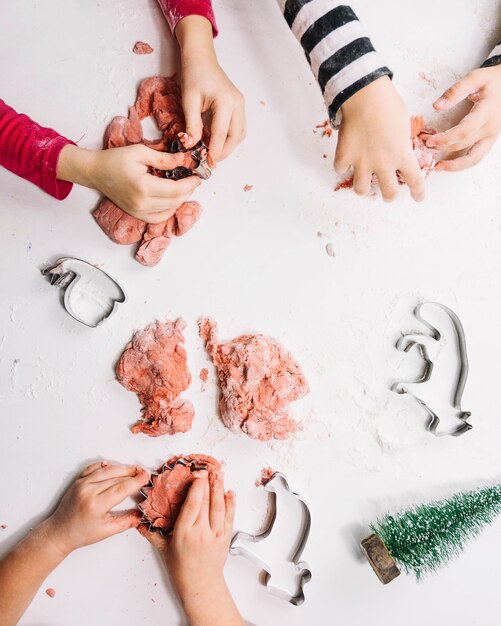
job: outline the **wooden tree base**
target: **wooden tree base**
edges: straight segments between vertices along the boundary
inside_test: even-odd
[[[400,575],[400,570],[385,545],[375,534],[371,534],[361,542],[362,549],[376,574],[382,583],[386,584],[390,582],[395,578]]]

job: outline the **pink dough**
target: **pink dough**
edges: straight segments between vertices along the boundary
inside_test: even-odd
[[[164,323],[157,320],[142,330],[135,333],[131,341],[126,347],[116,367],[116,371],[119,382],[127,389],[136,392],[143,407],[142,418],[130,429],[134,433],[142,432],[150,436],[170,435],[190,430],[194,416],[194,408],[190,402],[182,399],[179,394],[191,384],[191,375],[187,366],[187,356],[184,347],[184,337],[182,332],[186,325],[180,317],[176,322],[168,321]]]
[[[150,523],[152,527],[161,529],[167,533],[172,530],[197,471],[205,468],[208,472],[210,485],[214,487],[222,478],[222,471],[221,464],[212,457],[200,454],[194,454],[187,456],[179,456],[171,458],[158,470],[158,476],[153,476],[152,481],[153,486],[144,488],[146,498],[140,505],[144,520]],[[180,464],[173,464],[180,458],[195,462],[187,466]],[[164,465],[173,465],[173,469],[163,471]]]
[[[136,42],[136,43],[133,48],[133,52],[136,54],[140,55],[151,54],[154,50],[148,43],[140,41]]]
[[[136,103],[130,107],[128,117],[118,116],[109,123],[104,136],[104,148],[106,149],[141,143],[160,151],[166,151],[173,140],[180,139],[183,144],[186,139],[184,131],[185,122],[182,108],[180,88],[175,75],[170,77],[155,76],[143,80],[139,85]],[[115,243],[128,245],[140,242],[135,259],[146,266],[154,266],[160,261],[173,236],[183,236],[201,217],[202,208],[198,202],[191,201],[183,203],[169,220],[153,225],[133,217],[125,212],[105,197],[92,214],[101,228]],[[162,133],[161,138],[151,141],[144,138],[141,124],[141,120],[152,115]],[[192,169],[196,165],[189,153],[180,152],[168,155],[169,169],[182,166]],[[150,174],[162,177],[163,173],[151,167]],[[208,142],[208,130],[204,129],[203,139]]]
[[[288,407],[290,403],[306,395],[310,389],[297,361],[277,341],[260,334],[252,334],[244,335],[226,343],[217,343],[217,324],[210,318],[202,318],[199,323],[201,336],[206,342],[206,348],[217,370],[221,388],[221,396],[219,404],[222,421],[234,434],[242,431],[252,438],[261,440],[284,439],[302,427],[296,421],[288,417]]]

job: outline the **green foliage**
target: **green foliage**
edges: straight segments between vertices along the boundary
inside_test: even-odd
[[[376,521],[370,528],[384,543],[392,556],[405,572],[414,574],[418,580],[446,564],[461,553],[467,543],[478,535],[484,526],[490,523],[501,511],[501,484],[457,494],[447,499],[429,504],[416,506],[393,516],[388,514]]]

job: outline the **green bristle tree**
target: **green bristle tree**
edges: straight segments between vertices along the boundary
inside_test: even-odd
[[[414,573],[418,580],[430,573],[447,564],[461,553],[467,543],[478,535],[485,526],[492,522],[501,511],[501,484],[456,494],[449,498],[428,504],[418,505],[394,515],[388,514],[378,519],[371,527],[372,531],[382,541],[397,564],[407,573]]]

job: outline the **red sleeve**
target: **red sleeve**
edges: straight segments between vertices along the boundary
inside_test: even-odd
[[[172,31],[174,33],[175,28],[180,20],[190,15],[198,15],[204,17],[210,21],[212,25],[214,38],[218,33],[217,26],[211,0],[158,0],[159,4]]]
[[[42,127],[25,115],[19,114],[0,99],[0,165],[14,173],[33,183],[57,199],[61,200],[67,197],[73,187],[71,183],[57,179],[57,165],[60,153],[64,145],[75,143],[60,135],[54,130]]]

